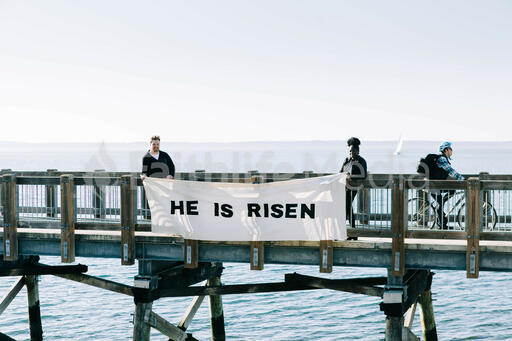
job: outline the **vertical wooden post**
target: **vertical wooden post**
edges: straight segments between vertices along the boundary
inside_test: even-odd
[[[264,270],[264,241],[251,241],[250,258],[250,270]],[[249,173],[252,175],[250,179],[250,183],[255,184],[259,184],[263,183],[263,177],[261,176],[253,175],[258,173],[258,171],[250,171]]]
[[[17,210],[18,204],[18,199],[16,187],[16,174],[6,174],[2,176],[2,189],[3,223],[4,227],[3,232],[4,256],[4,260],[10,261],[18,259],[18,245],[17,230],[18,214]]]
[[[75,235],[76,207],[76,196],[73,175],[61,175],[60,179],[61,193],[61,262],[66,263],[71,263],[75,261]]]
[[[393,276],[404,276],[404,267],[405,257],[404,253],[405,249],[405,229],[407,221],[406,217],[407,213],[407,205],[405,183],[404,179],[393,179],[392,186],[392,263],[391,267]]]
[[[314,172],[312,171],[303,171],[304,178],[308,178],[313,177]]]
[[[134,264],[135,258],[135,235],[136,213],[136,185],[135,178],[130,175],[123,175],[120,180],[121,184],[121,265],[130,265]]]
[[[196,170],[195,173],[195,181],[205,181],[205,170]]]
[[[320,272],[323,273],[330,273],[332,272],[333,262],[333,241],[331,240],[321,240],[320,243]]]
[[[211,320],[212,340],[215,341],[226,340],[225,330],[223,310],[222,300],[222,296],[218,295],[209,295],[210,303],[210,316]],[[209,279],[207,285],[210,286],[218,286],[222,285],[220,277],[214,277]]]
[[[421,310],[420,311],[421,322],[423,333],[423,337],[424,341],[438,341],[433,307],[431,290],[429,289],[419,296],[417,301],[420,305]]]
[[[479,274],[479,243],[480,221],[481,202],[480,193],[480,184],[478,178],[469,178],[467,182],[468,188],[467,187],[466,210],[466,214],[467,220],[466,224],[467,236],[467,278],[478,278]]]
[[[133,341],[150,341],[150,326],[149,322],[152,310],[152,302],[148,303],[136,303],[136,307],[134,315]]]
[[[402,335],[403,323],[404,319],[403,316],[399,317],[395,316],[386,316],[386,331],[385,340],[388,341],[402,341]]]
[[[103,185],[101,179],[99,182],[95,177],[105,176],[105,170],[100,169],[94,171],[93,175],[94,175],[93,185],[94,189],[92,195],[92,199],[94,211],[94,215],[96,219],[105,219],[106,214],[105,209],[105,186]]]
[[[185,239],[184,242],[184,267],[187,268],[197,268],[198,266],[198,240],[193,240]]]
[[[264,242],[262,241],[252,241],[251,243],[250,258],[250,269],[253,270],[263,270],[264,268]]]
[[[358,213],[360,217],[359,222],[364,225],[368,225],[369,223],[370,205],[370,189],[368,188],[360,188],[358,192],[357,198],[358,200]]]
[[[57,216],[57,187],[54,185],[47,185],[45,186],[46,198],[46,213],[47,217],[51,217],[53,218]],[[50,176],[55,176],[57,169],[47,169],[47,175]]]
[[[38,286],[37,278],[33,275],[25,276],[25,281],[27,290],[28,306],[29,314],[30,336],[30,340],[43,340],[43,333],[41,320],[40,305]]]

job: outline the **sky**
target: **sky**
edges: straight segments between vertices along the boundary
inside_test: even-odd
[[[0,0],[0,108],[1,124],[0,141],[63,143],[68,142],[124,142],[147,141],[151,135],[160,135],[164,141],[201,142],[345,140],[355,135],[364,140],[404,140],[509,141],[512,104],[512,1],[242,1],[10,1]]]

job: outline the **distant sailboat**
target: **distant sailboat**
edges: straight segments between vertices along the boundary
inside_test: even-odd
[[[404,137],[400,136],[396,149],[394,153],[394,155],[400,155],[401,153],[402,148],[403,144],[403,138]]]

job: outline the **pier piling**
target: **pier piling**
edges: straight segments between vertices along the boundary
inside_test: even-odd
[[[210,316],[211,320],[212,340],[215,341],[222,341],[226,339],[224,321],[223,309],[222,300],[222,296],[218,295],[210,295]],[[222,286],[220,276],[217,277],[214,277],[208,280],[208,286]]]
[[[30,335],[31,341],[43,340],[43,333],[41,319],[40,305],[38,283],[37,277],[34,275],[25,276],[25,280],[27,291],[28,305],[29,319],[30,331]]]

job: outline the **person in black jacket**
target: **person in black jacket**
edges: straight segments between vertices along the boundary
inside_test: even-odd
[[[152,136],[150,142],[150,150],[144,155],[142,163],[142,172],[141,177],[143,181],[147,177],[151,177],[173,179],[175,174],[175,167],[173,162],[170,156],[165,152],[160,150],[160,136]]]
[[[347,174],[347,178],[354,179],[366,179],[367,175],[367,164],[364,158],[359,155],[359,146],[361,143],[359,139],[355,137],[351,137],[347,142],[349,149],[349,157],[346,158],[340,171]],[[357,194],[357,190],[350,189],[347,185],[346,192],[346,216],[349,221],[352,228],[355,228],[355,223],[354,214],[352,208],[352,203],[354,199]]]

